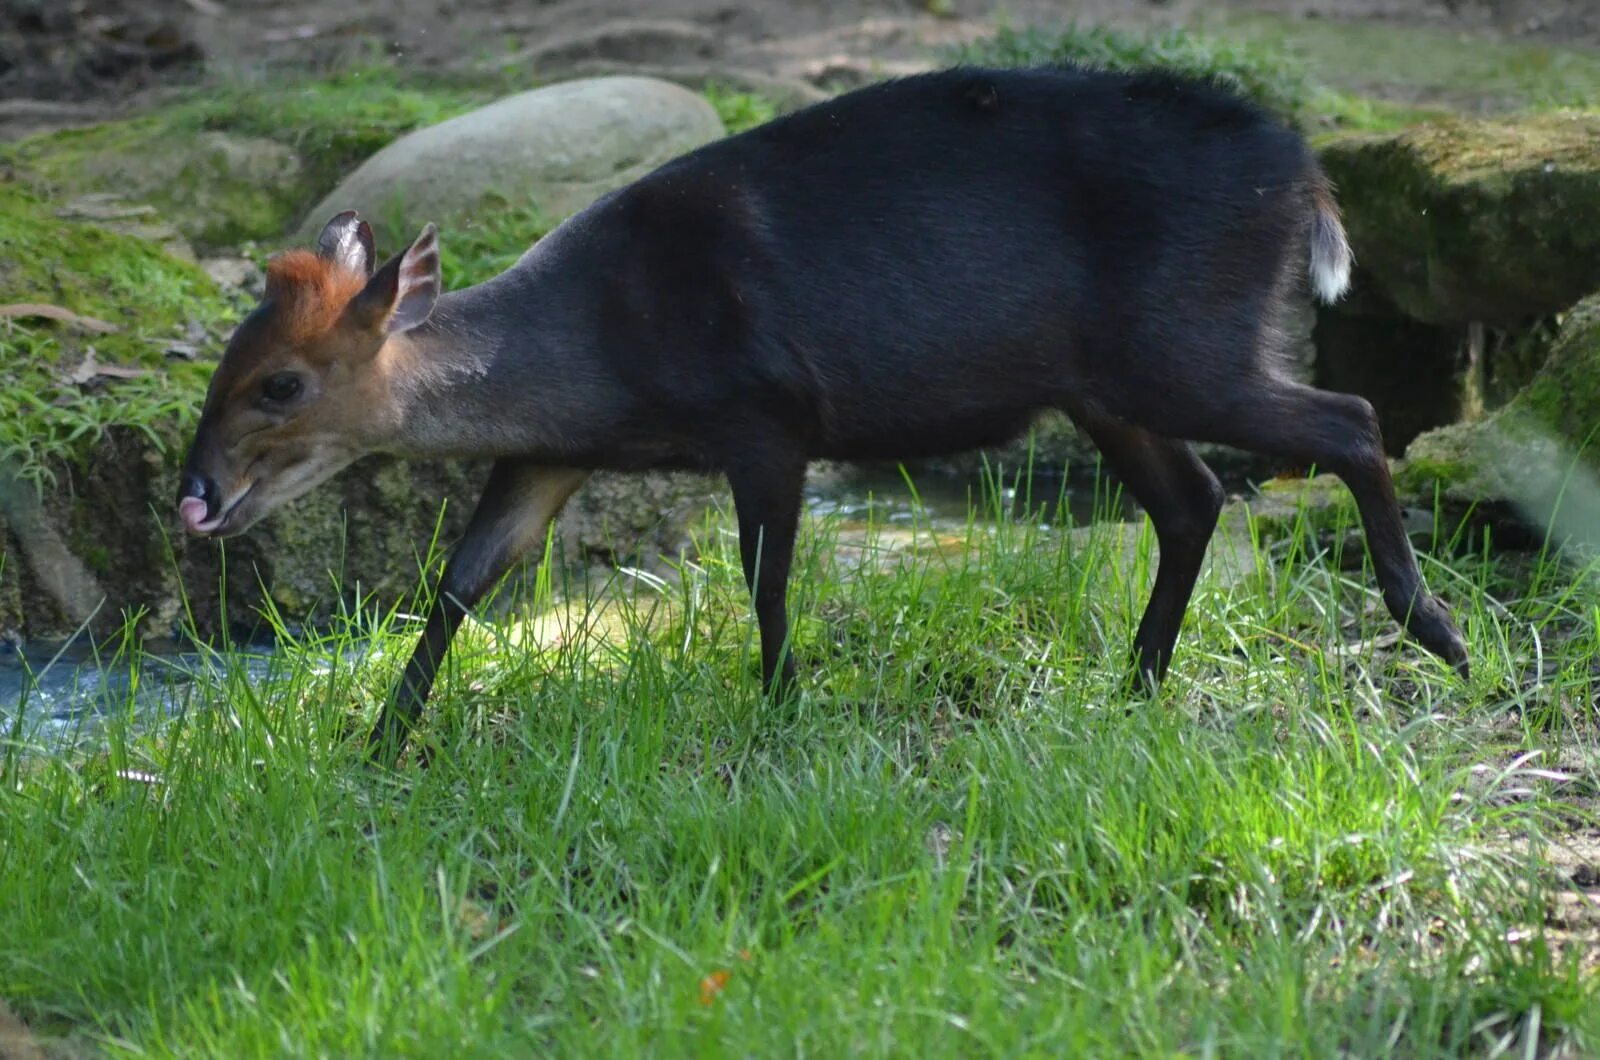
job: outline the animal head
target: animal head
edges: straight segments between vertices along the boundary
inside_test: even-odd
[[[297,498],[377,446],[395,413],[382,352],[396,337],[428,320],[441,289],[437,233],[430,223],[407,248],[376,270],[373,230],[351,210],[331,218],[312,249],[289,250],[269,262],[264,297],[234,332],[209,386],[198,428],[184,465],[178,500],[179,515],[190,533],[213,536],[238,534],[284,503]]]

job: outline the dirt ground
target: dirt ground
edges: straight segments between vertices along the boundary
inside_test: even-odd
[[[1591,0],[1019,0],[607,0],[6,0],[0,0],[0,114],[87,118],[137,104],[148,90],[213,74],[248,73],[280,67],[316,68],[377,50],[429,68],[446,68],[495,56],[540,57],[551,50],[592,48],[595,30],[618,20],[650,20],[666,25],[658,35],[632,33],[626,55],[605,57],[638,63],[695,61],[819,84],[852,63],[893,71],[896,63],[926,57],[931,49],[992,29],[1001,9],[1015,25],[1102,21],[1143,26],[1180,24],[1219,13],[1267,13],[1299,18],[1447,28],[1474,35],[1600,46],[1600,3]]]

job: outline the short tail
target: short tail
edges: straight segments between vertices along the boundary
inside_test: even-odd
[[[1318,173],[1312,183],[1313,216],[1310,243],[1309,271],[1312,289],[1320,301],[1329,305],[1339,300],[1349,289],[1354,258],[1331,187],[1323,175]]]

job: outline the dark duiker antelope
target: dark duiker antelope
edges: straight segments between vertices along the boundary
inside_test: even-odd
[[[448,564],[419,644],[372,739],[395,753],[417,719],[463,613],[537,543],[568,498],[594,469],[697,468],[725,473],[734,497],[743,563],[760,629],[763,680],[769,688],[788,684],[786,591],[807,460],[923,457],[1007,441],[1044,408],[1065,410],[1152,518],[1161,551],[1157,578],[1134,642],[1137,672],[1152,686],[1164,676],[1224,493],[1185,439],[1224,443],[1337,472],[1354,492],[1388,609],[1422,645],[1466,674],[1466,645],[1443,605],[1426,591],[1401,522],[1372,406],[1362,399],[1294,383],[1281,369],[1279,320],[1298,289],[1332,302],[1346,290],[1353,261],[1329,184],[1302,139],[1256,107],[1217,87],[1161,74],[959,69],[876,84],[689,153],[597,202],[550,233],[504,274],[473,288],[443,294],[434,226],[376,270],[372,230],[352,212],[331,219],[313,251],[289,251],[270,263],[265,298],[238,328],[212,381],[181,485],[180,516],[194,534],[235,535],[366,453],[495,458],[488,484]]]

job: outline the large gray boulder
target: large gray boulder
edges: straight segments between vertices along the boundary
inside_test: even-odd
[[[331,214],[355,208],[378,226],[380,238],[399,239],[429,219],[447,228],[452,220],[467,220],[488,201],[534,207],[553,220],[574,213],[604,193],[631,182],[669,159],[721,137],[725,129],[707,100],[678,85],[651,78],[618,75],[565,82],[507,97],[458,117],[404,136],[377,152],[337,186],[304,219],[301,235],[310,238]],[[406,232],[385,231],[385,226],[405,224]]]

